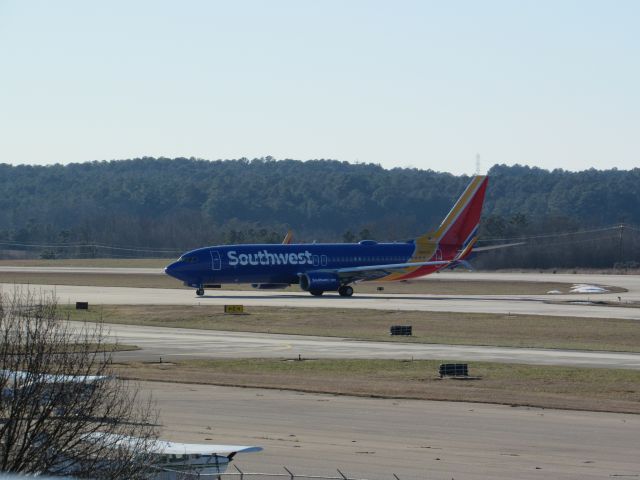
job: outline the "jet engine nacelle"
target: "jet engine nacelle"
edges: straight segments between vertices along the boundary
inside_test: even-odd
[[[338,277],[336,274],[328,272],[311,272],[300,275],[300,286],[302,290],[309,291],[337,291],[341,285]]]
[[[279,289],[286,288],[290,286],[290,284],[266,283],[255,283],[250,285],[256,289]]]

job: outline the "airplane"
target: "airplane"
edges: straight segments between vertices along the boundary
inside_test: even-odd
[[[29,393],[37,389],[41,389],[50,395],[54,395],[57,387],[59,392],[61,387],[63,387],[70,391],[74,388],[80,388],[86,391],[87,395],[96,388],[98,383],[111,377],[104,375],[73,375],[57,374],[37,373],[15,370],[0,370],[0,374],[1,384],[6,385],[10,383],[12,386],[4,386],[2,393],[2,397],[9,398],[20,393]]]
[[[350,284],[363,281],[397,281],[421,277],[447,267],[465,263],[476,243],[481,213],[488,181],[488,176],[479,175],[474,177],[438,228],[407,242],[381,243],[371,240],[363,240],[358,243],[306,244],[264,244],[222,245],[199,248],[185,253],[177,261],[165,267],[165,273],[196,289],[196,295],[203,296],[206,288],[219,288],[226,283],[248,283],[259,289],[277,289],[299,284],[301,289],[317,297],[328,291],[337,291],[340,296],[349,297],[355,292]]]
[[[225,472],[229,464],[238,453],[260,452],[264,448],[257,446],[226,445],[180,443],[157,439],[145,444],[145,449],[150,458],[150,477],[154,480],[172,480],[192,475],[210,475],[221,474]],[[107,447],[115,449],[124,448],[137,448],[142,440],[140,438],[123,435],[99,432],[94,432],[84,436],[86,441],[105,442]]]
[[[149,477],[154,480],[176,480],[186,475],[210,475],[223,473],[236,454],[262,451],[263,447],[253,446],[178,443],[157,439],[147,441],[137,437],[95,431],[82,435],[81,440],[88,442],[100,442],[109,448],[136,448],[144,443],[145,451],[151,459]],[[58,389],[62,396],[55,398],[63,403],[65,395],[75,388],[82,388],[81,394],[90,394],[92,389],[97,387],[99,383],[113,377],[102,375],[76,375],[37,373],[15,370],[0,369],[0,384],[12,386],[3,388],[2,393],[3,400],[10,400],[18,396],[31,395],[38,389],[43,393],[42,401],[47,402],[48,389]],[[73,475],[75,462],[70,461],[65,473]],[[100,459],[108,469],[109,458]],[[65,406],[57,406],[56,410],[63,410]]]

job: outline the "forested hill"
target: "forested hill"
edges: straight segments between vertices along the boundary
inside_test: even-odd
[[[376,165],[323,160],[302,161],[265,159],[226,161],[144,158],[132,160],[46,166],[20,166],[0,165],[0,240],[6,243],[60,243],[91,242],[112,245],[175,249],[225,242],[279,241],[288,228],[293,228],[297,241],[332,241],[357,240],[364,236],[382,240],[407,239],[436,226],[469,181],[469,177],[414,169],[385,169]],[[515,166],[496,165],[489,170],[490,180],[484,214],[483,234],[486,238],[609,225],[620,222],[640,226],[640,169],[572,172]]]

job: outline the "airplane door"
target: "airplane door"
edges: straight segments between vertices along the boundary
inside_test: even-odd
[[[212,261],[212,270],[216,271],[217,270],[221,270],[221,260],[220,256],[219,251],[215,250],[210,250],[211,257]]]
[[[313,255],[313,266],[319,266],[319,256],[317,255]]]
[[[321,255],[321,265],[323,266],[327,266],[327,255]]]

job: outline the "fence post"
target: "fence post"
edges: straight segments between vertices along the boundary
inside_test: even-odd
[[[243,480],[244,476],[244,472],[241,471],[238,466],[234,463],[233,465],[236,470],[240,473],[240,480]]]
[[[288,469],[284,466],[283,465],[284,470],[290,475],[290,479],[293,480],[294,480],[294,474]]]

